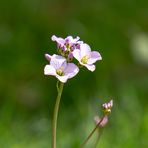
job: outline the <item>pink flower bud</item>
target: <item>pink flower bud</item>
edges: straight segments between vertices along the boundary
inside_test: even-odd
[[[100,122],[99,127],[105,127],[108,122],[108,116],[104,116],[102,122],[99,116],[96,116],[94,118],[96,125]],[[100,121],[101,121],[101,122]]]

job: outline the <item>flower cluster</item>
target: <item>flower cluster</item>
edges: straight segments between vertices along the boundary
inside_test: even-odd
[[[111,110],[113,106],[113,100],[108,101],[110,102],[105,103],[102,105],[104,113],[107,114],[111,113]]]
[[[97,61],[102,59],[102,58],[99,52],[95,51],[91,51],[91,50],[90,46],[82,41],[79,41],[80,38],[78,37],[74,38],[71,36],[69,36],[64,39],[60,37],[56,37],[54,34],[51,39],[57,43],[57,45],[58,53],[61,55],[52,54],[54,55],[45,54],[46,59],[49,61],[49,64],[45,66],[44,70],[44,74],[46,75],[50,75],[54,76],[59,79],[59,81],[63,82],[63,83],[67,82],[67,80],[75,76],[79,71],[79,69],[80,65],[85,67],[89,70],[93,72],[95,69],[95,65],[93,64]],[[75,58],[78,62],[78,65],[74,64],[74,60]]]

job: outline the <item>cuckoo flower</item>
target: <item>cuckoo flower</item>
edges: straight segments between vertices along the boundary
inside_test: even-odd
[[[75,49],[80,47],[80,44],[84,43],[82,42],[84,41],[79,41],[80,38],[78,37],[74,38],[71,36],[69,36],[64,39],[60,37],[56,37],[54,34],[51,39],[52,39],[52,40],[57,42],[58,48],[59,48],[65,51],[73,51]]]
[[[51,56],[47,54],[45,54],[46,60],[47,58],[50,62],[50,64],[45,66],[44,70],[44,74],[46,75],[50,75],[54,76],[60,80],[58,81],[60,81],[64,83],[68,81],[67,80],[75,76],[79,71],[79,69],[75,64],[71,63],[67,63],[66,59],[63,57],[55,54]]]
[[[95,70],[95,66],[94,64],[97,60],[101,60],[102,58],[99,52],[95,51],[91,51],[91,49],[89,45],[87,44],[80,44],[80,49],[75,49],[73,52],[74,59],[75,57],[79,62],[80,64],[84,66],[89,70],[93,72]]]

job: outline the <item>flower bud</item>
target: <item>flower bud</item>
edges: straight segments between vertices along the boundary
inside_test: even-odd
[[[99,116],[96,116],[94,118],[96,125],[100,122],[99,127],[105,127],[108,122],[108,116],[104,116],[103,119],[100,118]],[[102,120],[102,121],[101,120]],[[100,121],[101,121],[101,122]]]
[[[51,57],[49,54],[45,54],[45,57],[50,63]]]

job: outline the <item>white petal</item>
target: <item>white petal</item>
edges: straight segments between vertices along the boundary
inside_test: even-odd
[[[80,51],[79,49],[75,49],[72,53],[73,53],[74,58],[78,60],[79,62],[81,60]]]
[[[90,55],[91,51],[91,49],[89,45],[87,44],[80,44],[80,49],[81,53],[80,54],[81,58],[82,58],[87,55],[88,57]]]
[[[68,63],[66,68],[64,72],[66,77],[67,74],[68,78],[71,78],[75,76],[79,71],[79,69],[76,65],[72,63]]]
[[[87,67],[87,69],[93,72],[95,69],[96,68],[95,65],[90,65],[86,64],[83,66]]]
[[[77,43],[80,38],[78,35],[75,39],[74,37],[74,43]]]
[[[57,37],[54,35],[51,37],[52,41],[55,41],[59,44],[64,45],[65,41],[63,38]]]
[[[56,41],[57,39],[58,38],[54,35],[51,37],[52,41]]]
[[[68,76],[62,76],[56,75],[56,76],[59,80],[60,81],[64,83],[66,83],[68,79]]]
[[[81,41],[77,41],[78,44],[83,44],[85,42]]]
[[[64,57],[57,55],[54,54],[51,59],[50,64],[56,69],[58,69],[62,67],[65,68],[66,64],[66,59]]]
[[[56,71],[54,67],[50,65],[46,65],[44,69],[44,74],[47,75],[54,75],[52,76],[56,75]]]
[[[95,51],[91,52],[90,56],[91,54],[90,58],[89,58],[87,63],[89,64],[93,64],[94,63],[98,60],[102,60],[102,58],[99,52]]]
[[[78,36],[75,38],[72,37],[72,36],[68,36],[65,38],[65,42],[67,39],[69,44],[73,44],[77,43],[77,42],[80,38]]]

